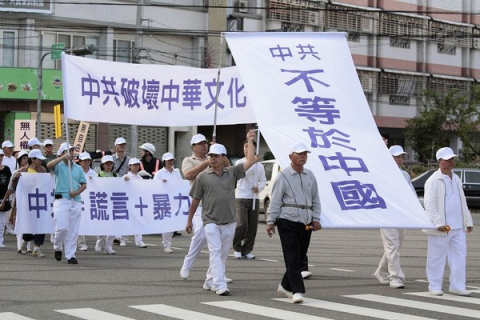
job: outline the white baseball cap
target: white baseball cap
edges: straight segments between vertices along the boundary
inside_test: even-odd
[[[118,137],[115,141],[115,145],[124,144],[126,144],[127,143],[125,139],[126,138],[120,137]]]
[[[20,159],[22,156],[27,155],[28,155],[28,150],[24,149],[20,151],[17,156],[17,159]]]
[[[139,159],[135,158],[131,158],[129,161],[128,165],[130,166],[131,165],[139,164],[141,163]]]
[[[6,148],[14,147],[13,143],[11,141],[7,140],[2,143],[2,148],[8,147]]]
[[[27,147],[31,147],[35,145],[43,146],[41,142],[37,139],[39,138],[34,137],[29,140],[27,145],[29,146]]]
[[[33,149],[35,150],[31,150],[28,155],[28,158],[36,158],[41,160],[45,160],[46,159],[43,155],[41,151],[38,149]]]
[[[444,160],[448,160],[454,157],[457,157],[456,153],[455,155],[452,149],[448,147],[443,147],[436,152],[436,159],[438,160],[442,159]]]
[[[142,144],[139,148],[145,150],[149,152],[153,155],[155,153],[156,149],[154,145],[150,143],[146,143]]]
[[[192,144],[197,144],[203,141],[208,142],[208,141],[204,135],[202,134],[197,134],[193,136],[191,140],[191,144],[194,145]]]
[[[299,144],[294,145],[290,150],[289,154],[296,153],[302,153],[304,152],[311,153],[311,152],[306,145],[302,143],[297,143]]]
[[[208,154],[226,155],[227,153],[226,148],[221,144],[216,143],[212,145],[211,144]]]
[[[106,155],[102,157],[101,162],[103,164],[107,162],[111,162],[113,163],[114,161],[112,156],[110,155]]]
[[[84,160],[90,159],[90,160],[92,159],[89,152],[84,152],[79,155],[79,160],[83,161]]]
[[[162,161],[173,160],[171,159],[175,160],[174,155],[172,153],[168,152],[162,155]]]
[[[43,145],[44,146],[48,145],[52,145],[53,147],[53,141],[49,139],[45,139],[47,140],[44,140]]]
[[[394,145],[390,147],[389,150],[392,156],[398,156],[403,154],[407,154],[404,151],[403,147],[399,145]]]
[[[59,156],[64,152],[68,150],[73,149],[73,146],[70,145],[65,142],[63,142],[60,146],[60,147],[57,152],[58,157]]]

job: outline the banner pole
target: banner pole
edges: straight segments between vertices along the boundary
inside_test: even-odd
[[[257,139],[256,154],[255,156],[259,154],[260,142],[260,131],[261,130],[257,129]],[[253,165],[255,166],[254,179],[254,187],[258,187],[258,181],[257,176],[258,172],[256,166],[257,162]],[[255,210],[256,194],[257,193],[253,193],[253,197],[252,210]]]
[[[220,50],[218,68],[217,76],[216,91],[215,99],[214,116],[213,132],[212,137],[212,142],[215,143],[216,141],[216,129],[217,119],[218,101],[220,86],[220,78],[222,61],[223,45],[224,36],[222,32],[220,39]]]

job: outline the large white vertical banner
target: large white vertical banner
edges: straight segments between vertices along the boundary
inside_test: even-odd
[[[260,128],[265,139],[280,165],[284,167],[290,164],[288,153],[292,145],[302,142],[311,147],[312,152],[309,156],[307,166],[315,172],[319,186],[322,209],[321,223],[326,228],[365,228],[380,227],[411,228],[433,228],[414,194],[407,184],[380,137],[366,100],[354,66],[344,33],[226,33],[226,38],[237,65]]]

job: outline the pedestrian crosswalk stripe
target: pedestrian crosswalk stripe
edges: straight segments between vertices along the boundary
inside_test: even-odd
[[[425,310],[439,312],[446,314],[450,314],[458,316],[462,316],[472,318],[480,319],[480,311],[476,310],[462,308],[450,306],[444,306],[444,305],[404,299],[384,296],[372,294],[363,294],[359,295],[346,295],[343,297],[358,299],[366,301],[375,302],[400,306]]]
[[[65,314],[86,320],[100,320],[98,319],[105,320],[136,320],[131,318],[125,317],[102,311],[90,308],[80,308],[76,309],[68,309],[54,310],[57,312]]]
[[[20,315],[10,312],[0,312],[0,320],[35,320],[31,318],[30,318]]]
[[[160,304],[156,304],[152,305],[143,305],[131,306],[129,307],[137,309],[160,315],[166,316],[177,319],[192,320],[192,319],[199,320],[231,320],[228,318],[220,317],[194,311],[187,310],[180,308],[173,307],[168,305]]]
[[[411,295],[425,297],[442,300],[446,300],[450,301],[461,302],[480,305],[480,299],[471,297],[453,295],[451,294],[445,294],[442,296],[433,296],[428,292],[409,292],[411,293],[406,293],[404,294]]]
[[[331,319],[309,315],[305,314],[301,312],[295,312],[273,308],[267,307],[246,303],[234,301],[218,301],[214,302],[201,302],[205,304],[226,309],[238,311],[251,314],[263,316],[267,317],[271,319],[290,320],[296,320],[300,319],[305,320],[331,320]]]
[[[304,298],[304,303],[301,305],[317,308],[347,313],[363,316],[389,320],[396,320],[400,319],[405,320],[434,320],[431,318],[429,318],[399,313],[382,310],[363,307],[327,301],[308,298]],[[274,299],[274,300],[292,303],[294,302],[291,299],[283,298],[278,299]]]

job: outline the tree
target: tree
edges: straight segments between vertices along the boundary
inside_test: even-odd
[[[459,137],[463,143],[463,151],[462,155],[466,162],[471,161],[480,154],[480,139],[479,141],[480,115],[479,109],[480,103],[480,86],[473,86],[470,95],[460,95],[457,89],[444,93],[440,93],[433,91],[427,91],[424,93],[422,106],[417,116],[408,120],[405,135],[411,146],[419,155],[419,160],[422,162],[435,159],[435,151],[442,147],[448,146],[452,137]]]

